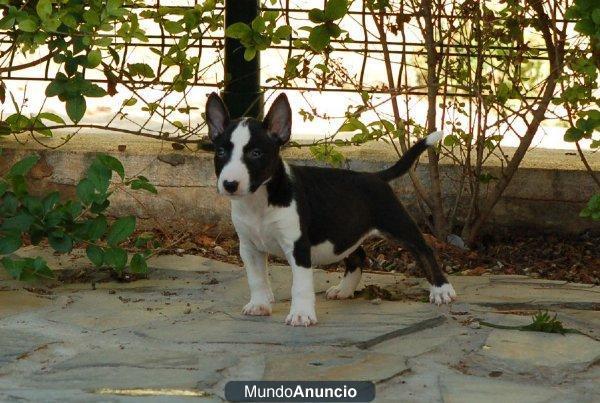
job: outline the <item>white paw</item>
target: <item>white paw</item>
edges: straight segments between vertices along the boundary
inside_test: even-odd
[[[315,309],[314,301],[310,302],[306,301],[307,302],[295,303],[297,304],[292,303],[292,306],[290,312],[286,318],[285,322],[289,325],[294,326],[302,326],[307,327],[313,325],[317,323],[317,319]]]
[[[446,283],[439,287],[435,286],[430,286],[430,294],[429,298],[430,302],[435,304],[439,306],[443,303],[448,304],[456,299],[456,293],[454,289],[450,283]]]
[[[326,292],[326,298],[329,299],[345,299],[353,297],[354,293],[354,291],[345,287],[342,287],[342,284],[338,284],[338,285],[330,287]]]
[[[273,293],[271,289],[269,289],[267,293],[268,302],[273,303],[275,302],[275,298]]]
[[[260,302],[251,300],[242,310],[243,315],[258,316],[267,316],[271,315],[272,310],[270,302],[263,302],[265,301]]]

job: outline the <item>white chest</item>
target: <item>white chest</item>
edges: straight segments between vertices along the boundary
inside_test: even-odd
[[[284,258],[293,252],[293,246],[295,242],[301,235],[299,219],[295,202],[287,207],[276,207],[270,206],[266,203],[251,203],[257,200],[233,200],[232,205],[232,220],[241,242],[248,241],[258,250],[280,257]]]

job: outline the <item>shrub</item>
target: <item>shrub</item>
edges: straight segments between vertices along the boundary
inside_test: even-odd
[[[116,192],[126,188],[156,193],[155,187],[144,177],[126,178],[123,166],[119,160],[110,155],[98,154],[76,187],[76,197],[70,200],[62,201],[58,191],[36,196],[29,192],[26,176],[40,158],[34,154],[26,157],[14,164],[0,179],[0,253],[3,257],[0,262],[12,277],[21,280],[52,277],[52,272],[43,258],[18,258],[10,255],[21,247],[26,237],[34,246],[45,240],[57,253],[68,253],[77,245],[83,245],[86,249],[87,258],[97,267],[107,267],[121,275],[127,270],[136,273],[146,273],[148,269],[146,261],[151,252],[146,248],[130,257],[121,245],[131,237],[136,227],[136,219],[132,216],[121,217],[115,220],[109,219],[105,213],[110,204],[110,197]],[[138,239],[137,245],[147,245],[147,239]],[[116,172],[118,181],[110,182]]]

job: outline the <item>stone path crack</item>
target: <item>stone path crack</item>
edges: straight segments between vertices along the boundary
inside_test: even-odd
[[[388,340],[407,335],[427,329],[436,327],[442,325],[446,321],[445,317],[440,315],[436,317],[425,320],[409,326],[386,333],[363,342],[353,344],[360,349],[367,349]]]

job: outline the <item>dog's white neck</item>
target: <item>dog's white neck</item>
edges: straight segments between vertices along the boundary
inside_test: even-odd
[[[269,178],[259,186],[257,190],[242,197],[231,199],[232,207],[236,207],[245,211],[250,211],[254,213],[259,213],[266,210],[268,207],[268,194],[267,185],[272,178]],[[285,175],[291,178],[291,171],[289,166],[284,160],[283,162]]]
[[[232,207],[237,207],[243,210],[247,211],[251,211],[255,213],[265,210],[268,206],[268,195],[266,181],[254,192],[239,198],[231,199]]]

